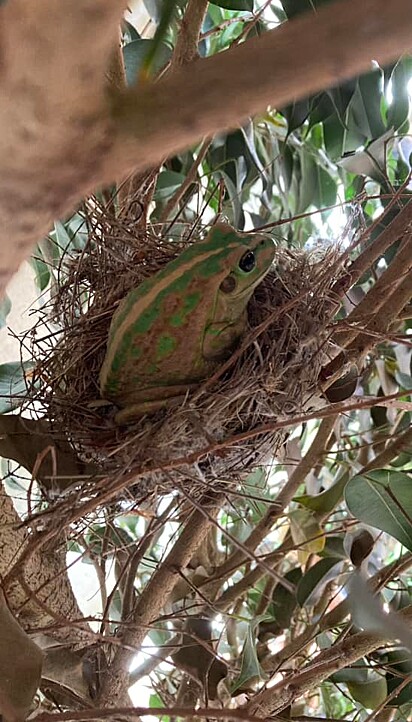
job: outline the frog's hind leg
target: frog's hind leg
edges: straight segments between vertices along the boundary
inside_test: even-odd
[[[119,425],[126,425],[141,418],[146,415],[152,414],[158,411],[183,404],[189,392],[197,388],[197,384],[187,384],[165,387],[159,387],[151,389],[147,396],[147,400],[131,404],[119,410],[114,417],[115,423]]]

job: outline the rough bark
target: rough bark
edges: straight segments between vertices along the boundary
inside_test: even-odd
[[[9,607],[25,631],[34,633],[39,630],[60,640],[69,640],[71,644],[90,644],[93,640],[93,634],[86,622],[82,622],[82,615],[75,598],[67,576],[65,545],[65,539],[54,539],[52,544],[37,550],[27,557],[26,563],[20,566],[18,562],[30,543],[31,536],[23,526],[10,498],[2,489],[0,496],[0,577],[5,580],[10,575],[10,582],[4,584],[3,588]],[[19,566],[18,573],[11,576],[11,571],[16,571],[15,564]]]
[[[195,74],[190,68],[178,68],[161,82],[141,84],[132,89],[107,96],[105,74],[117,42],[117,27],[125,5],[124,0],[80,0],[62,5],[58,0],[14,0],[1,6],[0,67],[0,167],[0,291],[36,242],[47,232],[53,218],[69,212],[80,198],[100,185],[123,177],[128,173],[154,165],[166,156],[220,130],[234,127],[270,104],[278,107],[369,69],[372,58],[387,63],[410,49],[412,38],[412,6],[403,0],[340,1],[298,18],[259,38],[254,38],[226,52],[198,62]]]

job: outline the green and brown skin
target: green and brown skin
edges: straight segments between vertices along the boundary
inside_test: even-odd
[[[124,424],[184,398],[185,394],[213,373],[230,354],[244,332],[247,324],[247,304],[254,290],[270,269],[275,253],[273,241],[265,235],[241,235],[228,225],[217,224],[205,239],[190,246],[152,277],[130,291],[112,318],[106,354],[100,373],[101,395],[121,407],[115,418],[117,423]]]

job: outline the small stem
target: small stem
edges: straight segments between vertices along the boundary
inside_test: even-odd
[[[144,677],[148,676],[156,669],[158,665],[165,661],[167,657],[168,657],[181,648],[181,635],[179,634],[174,636],[155,653],[150,653],[150,657],[147,659],[138,667],[131,672],[129,681],[131,686]]]
[[[161,215],[160,220],[162,223],[166,222],[169,217],[172,213],[175,207],[180,201],[189,187],[195,180],[198,168],[204,159],[210,146],[211,141],[210,138],[206,138],[203,142],[200,148],[196,159],[193,163],[180,187],[176,191],[167,203]]]
[[[180,31],[177,40],[173,55],[172,66],[176,65],[179,66],[190,63],[198,57],[198,48],[203,21],[207,10],[208,0],[189,0],[186,9],[184,16],[182,19]]]

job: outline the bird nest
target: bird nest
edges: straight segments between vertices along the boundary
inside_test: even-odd
[[[99,390],[99,373],[105,353],[110,320],[120,300],[132,288],[155,273],[193,240],[188,228],[180,229],[180,238],[173,237],[173,230],[140,234],[129,220],[115,217],[95,202],[83,212],[89,236],[85,247],[61,259],[56,290],[43,318],[32,335],[32,347],[35,364],[36,400],[40,401],[52,428],[64,433],[81,459],[94,463],[105,475],[122,479],[135,490],[138,498],[154,491],[166,492],[177,488],[196,491],[224,486],[233,489],[252,471],[269,464],[284,443],[286,431],[279,427],[279,419],[291,419],[316,406],[321,396],[318,378],[322,366],[329,358],[330,322],[337,308],[332,289],[340,272],[339,253],[331,248],[308,253],[277,247],[273,269],[257,288],[248,306],[248,329],[239,346],[230,359],[178,406],[142,418],[129,426],[118,427],[113,420],[113,409],[101,400]]]

